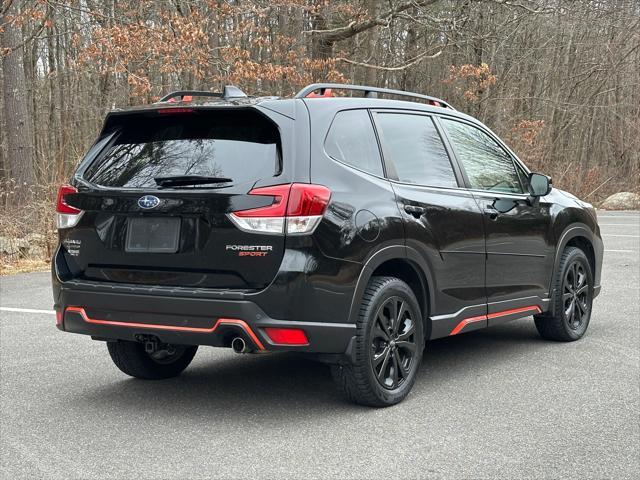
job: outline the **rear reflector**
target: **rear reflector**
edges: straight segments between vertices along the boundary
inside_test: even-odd
[[[267,206],[233,212],[228,216],[240,229],[250,232],[280,234],[284,233],[293,234],[305,234],[312,233],[320,222],[331,197],[331,191],[326,187],[320,185],[306,184],[286,184],[259,188],[251,190],[248,195],[272,196],[272,203]]]
[[[74,187],[70,185],[62,185],[58,191],[56,205],[56,217],[57,228],[60,229],[72,227],[76,225],[82,216],[83,211],[69,205],[66,200],[66,195],[78,193],[78,190]]]
[[[265,328],[265,332],[274,344],[291,345],[306,345],[309,343],[304,330],[292,328],[277,328],[269,327]]]

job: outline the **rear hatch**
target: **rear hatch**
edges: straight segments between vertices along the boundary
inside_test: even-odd
[[[274,197],[246,194],[255,187],[286,183],[282,177],[282,148],[278,125],[255,108],[248,107],[210,108],[180,108],[172,107],[112,115],[108,119],[101,139],[76,172],[75,182],[78,192],[64,197],[68,204],[84,212],[76,226],[60,230],[62,251],[75,278],[104,282],[205,288],[258,289],[267,286],[276,275],[284,252],[285,235],[243,231],[230,220],[228,213],[270,205]]]

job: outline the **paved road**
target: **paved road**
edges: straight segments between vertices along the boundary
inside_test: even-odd
[[[239,356],[224,350],[202,348],[191,367],[178,379],[159,382],[135,381],[124,376],[110,363],[104,343],[56,331],[52,314],[0,311],[1,434],[2,478],[139,478],[200,477],[307,478],[526,477],[625,478],[640,470],[639,340],[640,328],[640,213],[601,213],[606,248],[601,297],[596,300],[588,335],[581,341],[567,345],[540,340],[530,318],[482,331],[431,342],[412,394],[401,405],[380,411],[346,404],[334,389],[325,366],[283,355]],[[46,272],[1,278],[1,306],[47,310],[52,308]]]

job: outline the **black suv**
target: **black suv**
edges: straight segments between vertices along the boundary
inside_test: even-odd
[[[385,407],[403,400],[415,381],[426,340],[465,333],[533,314],[538,333],[549,340],[572,341],[583,337],[589,322],[593,298],[599,293],[603,248],[594,208],[569,194],[551,187],[549,177],[530,172],[495,134],[482,124],[434,97],[382,88],[314,83],[287,100],[274,97],[250,98],[233,86],[220,93],[189,91],[173,92],[156,104],[109,113],[100,136],[80,164],[70,184],[60,188],[57,205],[60,244],[53,259],[53,288],[58,329],[106,341],[112,360],[125,374],[149,380],[178,376],[192,360],[199,345],[230,347],[237,352],[297,351],[329,363],[338,385],[353,402]],[[377,96],[390,95],[408,100],[381,99]],[[336,89],[351,96],[332,96]]]

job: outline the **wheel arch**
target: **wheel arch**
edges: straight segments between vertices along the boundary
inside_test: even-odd
[[[593,245],[590,240],[585,237],[581,235],[574,236],[566,243],[564,248],[571,246],[578,248],[584,252],[588,260],[594,276],[595,278],[596,270],[596,266],[595,253]]]
[[[378,275],[393,276],[402,280],[409,285],[416,296],[422,311],[425,337],[429,338],[431,327],[429,319],[431,313],[434,309],[434,303],[433,278],[428,267],[416,251],[403,245],[383,247],[368,258],[358,279],[355,291],[352,299],[349,320],[355,323],[359,310],[360,301],[371,278]]]
[[[559,238],[557,245],[553,267],[549,282],[549,290],[554,296],[556,293],[553,289],[553,283],[554,277],[559,267],[560,260],[563,253],[567,246],[573,246],[583,251],[588,259],[594,278],[596,278],[596,271],[597,265],[594,246],[594,234],[590,228],[585,224],[570,224],[563,232]]]

